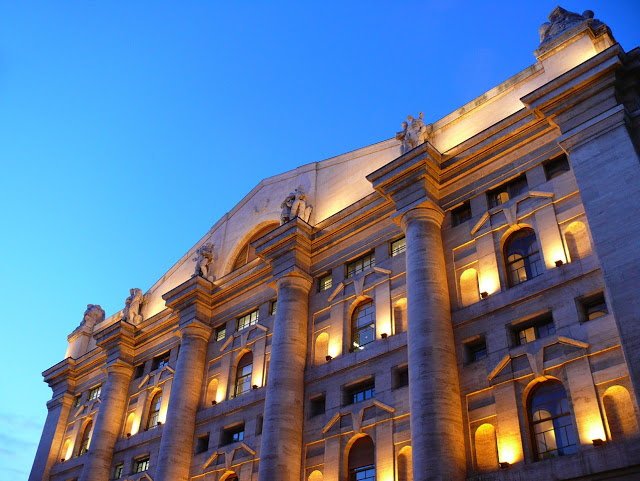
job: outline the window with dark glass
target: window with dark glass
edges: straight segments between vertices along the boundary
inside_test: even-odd
[[[144,367],[145,367],[144,363],[142,363],[135,366],[134,379],[137,379],[143,376],[144,372]]]
[[[114,474],[113,479],[119,479],[122,477],[124,469],[124,464],[122,463],[120,463],[116,465],[114,469]]]
[[[547,337],[555,334],[555,326],[551,314],[547,314],[545,315],[530,321],[517,325],[513,327],[514,333],[514,341],[515,345],[521,345],[529,343],[541,338]]]
[[[100,397],[101,393],[101,385],[100,385],[93,388],[89,391],[88,398],[89,401],[98,399]]]
[[[348,461],[348,467],[349,481],[375,481],[376,477],[375,460],[375,448],[371,437],[365,435],[355,441],[349,452]]]
[[[73,407],[79,407],[81,403],[82,396],[81,394],[75,396],[74,399]]]
[[[163,368],[169,364],[170,356],[170,352],[167,352],[155,357],[154,358],[152,364],[152,371]]]
[[[270,302],[269,309],[269,314],[272,316],[276,315],[277,309],[277,300],[273,300]]]
[[[605,316],[609,313],[605,298],[603,292],[598,294],[582,299],[580,303],[582,311],[582,321],[588,321],[593,320]]]
[[[151,429],[156,427],[159,422],[159,416],[162,400],[162,391],[158,391],[153,397],[149,406],[149,413],[147,425],[147,429]]]
[[[226,324],[223,325],[218,327],[217,327],[215,331],[215,340],[218,341],[224,340],[226,336]]]
[[[262,434],[263,426],[263,416],[261,415],[257,417],[256,422],[256,435],[260,435]]]
[[[253,325],[257,324],[259,317],[259,311],[260,310],[256,309],[249,313],[244,315],[237,319],[237,330],[239,331],[249,327]]]
[[[348,279],[366,270],[375,266],[375,257],[373,251],[351,262],[347,263],[346,276]]]
[[[403,366],[398,366],[393,369],[392,376],[393,381],[392,388],[395,389],[405,387],[409,385],[409,380],[408,365],[401,365]]]
[[[569,171],[570,167],[566,156],[567,155],[563,154],[559,156],[544,162],[543,166],[546,178],[547,181]]]
[[[221,445],[227,445],[235,442],[239,442],[244,440],[244,423],[240,424],[229,427],[223,429],[221,439]]]
[[[373,378],[371,378],[353,385],[345,386],[344,391],[344,404],[347,405],[361,402],[375,397],[375,382]]]
[[[391,256],[394,257],[406,251],[406,239],[407,238],[403,237],[394,241],[390,243]]]
[[[319,277],[318,284],[318,290],[320,291],[324,291],[330,289],[332,286],[332,277],[331,273],[328,273],[323,275]]]
[[[360,304],[353,313],[351,326],[352,342],[353,349],[362,349],[368,344],[375,341],[375,306],[373,301],[367,301]]]
[[[134,467],[133,472],[135,473],[139,473],[144,472],[148,470],[150,465],[150,458],[149,456],[145,456],[145,457],[137,459],[134,462]]]
[[[486,341],[484,337],[480,337],[469,341],[465,343],[465,357],[466,363],[470,363],[475,362],[487,357],[487,350]]]
[[[556,381],[546,381],[541,383],[531,391],[528,403],[528,412],[531,432],[533,439],[534,453],[537,460],[541,460],[554,457],[577,453],[577,440],[566,392],[562,384]]]
[[[197,454],[202,453],[207,451],[209,447],[210,436],[209,432],[205,434],[197,437],[196,442],[196,446],[195,453]]]
[[[452,226],[456,226],[461,224],[465,222],[470,219],[471,219],[472,215],[471,209],[469,200],[461,205],[453,209],[451,214]]]
[[[489,190],[487,194],[489,206],[491,208],[498,206],[507,202],[511,199],[526,192],[528,188],[526,177],[524,174],[501,185],[496,188]]]
[[[507,271],[508,283],[512,287],[542,274],[544,270],[535,233],[531,228],[522,228],[511,235],[507,240],[504,247],[504,258]]]
[[[313,397],[310,400],[310,408],[309,413],[310,417],[321,415],[325,413],[326,405],[326,398],[325,394],[321,394]]]
[[[253,357],[251,352],[247,352],[240,359],[237,366],[235,387],[234,392],[234,396],[238,396],[249,391],[251,387],[252,367]]]

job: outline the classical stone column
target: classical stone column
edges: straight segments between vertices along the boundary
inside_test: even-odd
[[[271,348],[270,369],[266,391],[258,480],[263,481],[301,481],[304,392],[304,374],[307,350],[308,297],[312,282],[307,272],[310,260],[310,246],[311,228],[304,222],[296,218],[261,238],[255,244],[257,254],[270,263],[277,286],[277,297],[278,307],[274,322]]]
[[[178,333],[181,338],[180,350],[173,379],[167,413],[159,449],[158,462],[154,477],[154,481],[188,481],[193,453],[193,447],[196,415],[203,384],[207,347],[211,331],[209,323],[210,312],[207,304],[208,294],[212,286],[210,282],[200,277],[194,277],[163,296],[167,302],[167,306],[179,312],[180,319]]]
[[[444,216],[443,212],[433,203],[427,202],[402,214],[401,224],[406,236],[406,265],[408,328],[408,352],[413,470],[415,480],[456,480],[465,478],[465,454],[457,364],[450,310],[450,302],[446,276],[446,269],[440,229]]]
[[[101,399],[99,410],[96,418],[87,458],[80,477],[80,481],[106,481],[111,479],[111,469],[114,447],[121,429],[127,402],[129,386],[133,372],[133,366],[129,363],[118,359],[113,361],[106,367],[107,375],[106,381],[102,386],[100,399]]]

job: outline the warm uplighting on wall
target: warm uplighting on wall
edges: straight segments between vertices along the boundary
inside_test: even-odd
[[[497,270],[493,269],[485,269],[479,272],[479,292],[482,298],[486,298],[486,297],[499,291],[500,287],[499,277]],[[487,296],[483,296],[484,292]]]
[[[567,258],[561,240],[556,243],[544,246],[544,255],[546,267],[550,269],[561,266],[567,262]]]
[[[389,312],[376,312],[376,333],[378,338],[383,338],[391,332],[392,332],[391,327],[391,317]]]
[[[65,461],[70,459],[72,457],[73,451],[73,443],[71,439],[67,439],[64,444],[63,453],[63,457],[60,461]]]
[[[337,339],[332,338],[330,341],[328,348],[328,354],[332,359],[335,358],[340,355],[340,347],[339,342],[341,342]]]
[[[514,439],[507,439],[503,440],[498,441],[499,464],[507,463],[508,465],[512,465],[517,462],[521,461],[522,454],[520,446],[518,442]]]
[[[606,439],[606,435],[601,417],[600,417],[599,413],[589,416],[586,421],[578,424],[581,436],[580,437],[582,444],[590,444],[597,445],[595,441],[599,440],[601,441]]]

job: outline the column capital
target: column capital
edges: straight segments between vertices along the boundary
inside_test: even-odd
[[[298,270],[294,270],[283,275],[276,280],[278,290],[283,288],[292,287],[298,288],[308,293],[312,287],[313,281],[312,277],[306,273]]]
[[[167,307],[177,312],[179,316],[179,325],[185,324],[193,320],[197,320],[204,323],[208,322],[211,318],[212,306],[211,294],[214,287],[212,282],[199,276],[194,276],[166,293],[162,296],[166,303]]]
[[[72,358],[67,358],[53,366],[42,373],[45,381],[53,391],[53,398],[63,395],[64,392],[72,391],[75,386],[76,380],[76,373],[75,369],[76,361]]]
[[[207,324],[196,319],[191,319],[186,322],[180,324],[177,332],[180,337],[184,338],[188,338],[201,339],[208,343],[212,330],[211,326]]]
[[[125,376],[129,377],[133,372],[134,367],[132,363],[125,361],[121,359],[115,359],[107,364],[105,368],[108,376]]]
[[[48,410],[50,411],[57,408],[61,406],[64,407],[70,407],[76,397],[71,393],[67,391],[55,396],[50,400],[46,404]]]
[[[135,340],[134,341],[136,326],[121,319],[95,333],[96,344],[105,351],[107,358],[107,364],[111,363],[118,359],[128,362],[132,362],[134,354]]]
[[[392,218],[398,221],[405,233],[409,224],[418,220],[431,222],[435,224],[440,228],[444,220],[445,214],[443,210],[433,201],[427,200],[409,206],[395,213]]]

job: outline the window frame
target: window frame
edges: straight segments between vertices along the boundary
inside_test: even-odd
[[[236,369],[235,381],[233,385],[233,396],[234,398],[250,392],[252,388],[252,384],[251,384],[253,372],[253,352],[246,352],[238,361]],[[251,356],[251,362],[241,366],[241,362],[245,359],[245,356]],[[249,368],[248,372],[244,372],[244,368]],[[242,390],[240,390],[240,386],[242,386]]]
[[[547,160],[542,163],[546,181],[549,181],[571,170],[567,155],[563,153]]]
[[[226,446],[235,443],[239,442],[243,442],[246,432],[245,427],[245,423],[241,422],[227,427],[223,427],[221,435],[220,446]]]
[[[402,253],[406,252],[406,237],[402,236],[390,242],[389,249],[390,257],[396,257]]]
[[[154,357],[152,363],[152,367],[151,371],[160,370],[169,365],[171,354],[170,350]]]
[[[321,393],[310,397],[309,402],[309,418],[311,418],[323,415],[326,413],[326,393]]]
[[[375,392],[375,378],[373,376],[360,381],[343,386],[343,404],[346,406],[363,402],[376,397]]]
[[[486,341],[486,337],[482,335],[469,340],[464,342],[464,355],[465,365],[469,365],[482,360],[488,357],[488,353]]]
[[[375,252],[372,250],[346,263],[345,268],[345,278],[350,279],[367,270],[375,267]]]
[[[134,458],[132,474],[137,474],[145,472],[149,470],[150,464],[150,455],[146,455],[135,459]]]
[[[581,322],[588,322],[597,320],[610,314],[609,307],[606,301],[606,298],[603,291],[583,297],[578,300],[580,319]],[[601,314],[593,317],[590,316],[601,311]]]
[[[508,287],[512,288],[542,275],[545,271],[544,263],[538,240],[536,233],[532,228],[526,227],[511,233],[504,243],[503,250],[503,260],[505,267],[505,273]],[[527,248],[526,253],[522,254],[525,246]]]
[[[376,314],[375,303],[373,299],[368,299],[358,304],[351,315],[351,351],[362,350],[368,345],[376,341]],[[359,324],[364,321],[366,322],[362,325]],[[363,338],[367,341],[362,343]],[[369,321],[364,320],[369,319]]]
[[[329,272],[323,274],[318,277],[318,292],[323,292],[328,290],[332,288],[333,287],[332,278],[332,274],[333,273]]]
[[[541,339],[555,335],[557,331],[555,326],[555,322],[553,318],[552,312],[548,312],[534,317],[528,320],[516,323],[511,325],[512,337],[512,343],[513,347],[529,344]],[[533,338],[529,340],[528,335],[533,333]]]
[[[458,226],[473,218],[472,213],[470,202],[469,199],[461,204],[455,207],[451,211],[451,226],[454,227]]]
[[[149,430],[156,428],[160,424],[159,416],[162,404],[162,399],[163,393],[161,390],[154,393],[150,401],[149,406],[149,412],[148,412],[146,429]]]
[[[215,328],[214,335],[215,342],[221,341],[225,339],[226,337],[226,330],[227,326],[226,323],[223,324]]]
[[[259,308],[256,308],[251,311],[241,316],[236,319],[236,329],[238,332],[257,324],[259,321]]]
[[[101,390],[102,384],[100,384],[90,389],[88,394],[87,401],[91,401],[99,399],[101,395]]]
[[[529,188],[525,172],[487,191],[487,199],[489,210],[507,203],[511,200],[525,193]],[[502,199],[505,195],[507,198]]]

